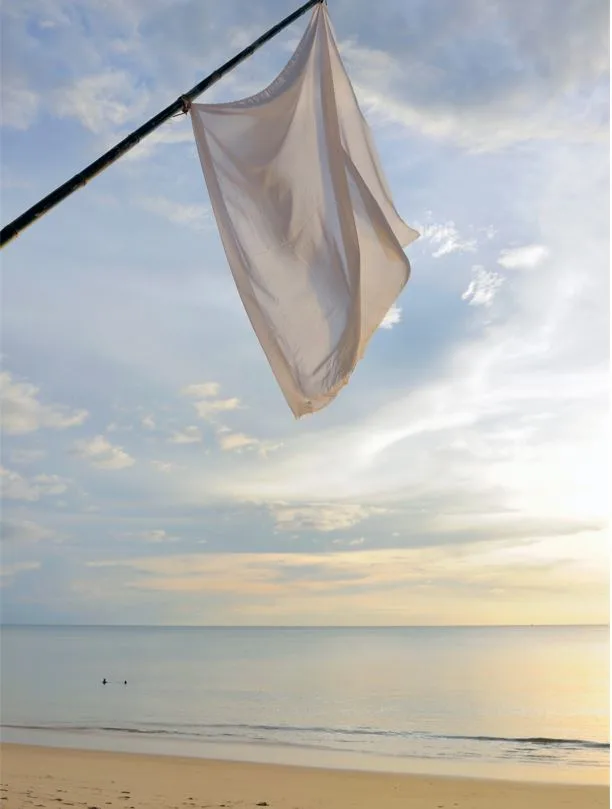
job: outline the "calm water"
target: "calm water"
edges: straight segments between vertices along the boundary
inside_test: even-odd
[[[452,772],[451,764],[540,766],[555,780],[559,774],[604,774],[609,762],[608,682],[609,638],[607,627],[320,629],[260,629],[50,627],[7,627],[2,630],[1,720],[4,740],[207,755],[272,760],[362,767],[371,762],[386,762],[389,769],[410,769],[415,762],[430,762]]]

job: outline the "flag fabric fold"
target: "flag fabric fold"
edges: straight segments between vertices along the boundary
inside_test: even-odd
[[[195,138],[213,210],[229,265],[246,311],[291,410],[298,417],[324,408],[347,382],[369,340],[410,277],[410,264],[402,248],[418,237],[418,233],[403,222],[393,204],[366,121],[362,115],[336,45],[325,5],[317,5],[307,30],[287,66],[268,88],[249,98],[226,104],[192,104],[191,116]]]

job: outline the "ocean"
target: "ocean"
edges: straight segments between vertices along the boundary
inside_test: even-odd
[[[607,627],[345,628],[4,627],[0,636],[2,740],[31,743],[365,769],[476,774],[556,780],[605,781],[609,765],[609,632]]]

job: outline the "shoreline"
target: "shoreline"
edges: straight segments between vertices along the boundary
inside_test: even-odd
[[[488,758],[471,759],[387,755],[380,753],[349,751],[295,744],[255,743],[236,741],[196,741],[192,739],[163,739],[117,732],[107,736],[86,731],[60,731],[38,728],[25,731],[0,725],[0,741],[5,744],[66,750],[145,755],[250,764],[263,764],[347,772],[368,772],[388,774],[461,778],[547,784],[599,785],[610,787],[610,769],[586,764],[579,766],[561,766],[557,764],[511,760],[502,761]]]
[[[428,809],[432,807],[486,809],[553,808],[562,804],[570,809],[598,809],[609,806],[609,787],[604,785],[531,782],[436,774],[416,774],[337,769],[270,763],[241,762],[208,758],[48,747],[3,742],[0,746],[2,761],[2,796],[8,809],[26,804],[57,808],[59,804],[104,807],[122,806],[126,809],[145,809],[149,807],[268,806],[274,809],[367,809],[399,809],[408,805],[413,809]]]

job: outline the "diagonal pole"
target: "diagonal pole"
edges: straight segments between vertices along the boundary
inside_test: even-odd
[[[271,28],[255,41],[200,82],[121,141],[100,157],[60,186],[4,227],[0,233],[0,249],[19,235],[23,230],[113,163],[148,135],[177,113],[188,111],[191,101],[202,93],[235,67],[250,56],[260,47],[314,6],[326,0],[309,0],[302,6]]]

